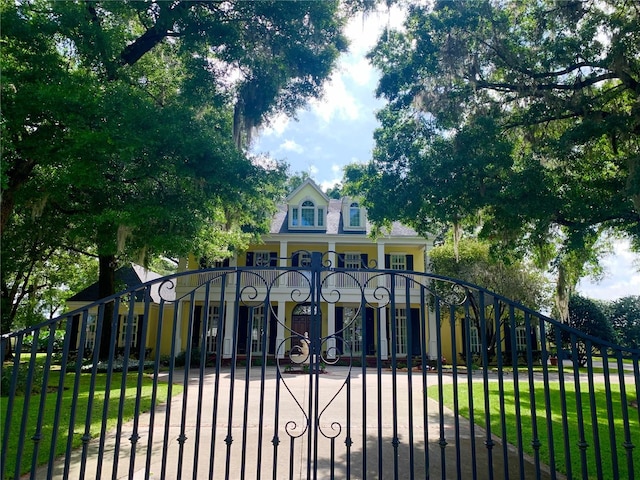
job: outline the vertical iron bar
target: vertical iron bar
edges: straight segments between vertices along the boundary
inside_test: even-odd
[[[200,322],[202,331],[200,334],[200,361],[198,389],[198,396],[196,422],[195,439],[193,453],[193,462],[192,479],[197,480],[198,476],[199,457],[202,419],[202,400],[204,396],[204,371],[206,366],[207,334],[209,327],[209,301],[211,281],[209,281],[204,284],[205,289],[203,306],[201,311]]]
[[[470,299],[468,295],[464,303],[464,324],[466,327],[466,335],[464,335],[466,357],[467,379],[467,393],[469,409],[469,422],[470,436],[471,456],[472,476],[474,479],[478,477],[477,467],[477,455],[475,437],[476,439],[475,427],[474,394],[473,371],[474,366],[473,361],[473,353],[471,349],[470,334],[471,323],[470,306]],[[455,323],[455,317],[450,320]],[[460,471],[457,478],[461,478]]]
[[[63,478],[68,478],[70,465],[70,456],[73,446],[73,440],[75,428],[75,422],[80,384],[80,380],[82,373],[82,360],[84,356],[84,349],[86,338],[86,325],[89,311],[85,310],[82,316],[79,327],[81,327],[80,345],[76,352],[76,358],[75,373],[71,405],[70,410],[67,444],[67,453],[65,457]],[[72,323],[72,321],[68,321],[68,323]],[[66,373],[61,371],[61,374]]]
[[[423,451],[425,464],[425,476],[427,480],[430,478],[429,437],[428,430],[429,424],[428,413],[428,397],[427,392],[428,384],[427,379],[429,366],[426,352],[427,348],[426,334],[429,325],[427,309],[427,303],[425,295],[426,287],[422,284],[420,288],[421,320],[421,342],[422,388],[423,430],[423,437],[424,447]],[[429,339],[431,334],[429,331]]]
[[[588,477],[586,450],[588,446],[585,436],[584,414],[582,405],[581,390],[578,354],[577,338],[575,333],[571,332],[571,342],[573,353],[573,366],[576,404],[579,440],[578,445],[580,452],[581,471],[583,479]],[[587,346],[590,346],[590,342],[587,340]]]
[[[405,287],[406,311],[407,315],[406,320],[406,326],[407,362],[407,395],[409,431],[408,430],[409,454],[409,468],[410,478],[414,479],[414,466],[415,462],[414,445],[414,436],[413,432],[414,428],[413,415],[413,387],[412,383],[413,357],[413,335],[417,334],[412,330],[413,322],[410,299],[412,282],[409,278],[406,278]]]
[[[93,349],[100,351],[100,345],[97,340],[104,341],[109,341],[109,352],[111,352],[107,364],[107,370],[102,416],[99,447],[98,454],[98,461],[96,474],[96,478],[101,478],[101,475],[105,450],[105,444],[108,420],[110,416],[108,412],[113,371],[113,352],[115,352],[117,335],[117,321],[120,305],[120,298],[116,297],[113,301],[114,304],[111,319],[105,318],[105,309],[102,310],[102,317],[99,316],[96,328],[96,332],[101,332],[104,321],[112,321],[112,326],[109,339],[104,339],[101,334],[96,337],[96,343]],[[114,464],[117,464],[117,456],[114,456]]]
[[[616,353],[618,372],[618,376],[620,387],[620,396],[622,412],[622,418],[624,429],[624,445],[627,463],[627,472],[629,476],[629,480],[634,480],[635,476],[633,465],[633,451],[634,445],[632,442],[630,427],[630,417],[628,409],[628,404],[626,390],[624,368],[621,351],[617,349]]]
[[[396,299],[396,283],[398,280],[398,276],[392,273],[391,294],[390,318],[391,320],[391,344],[392,357],[391,366],[392,394],[391,398],[392,408],[392,421],[393,435],[392,439],[393,453],[393,463],[394,479],[399,479],[398,450],[399,447],[397,413],[398,415],[397,398],[397,349],[398,325]]]
[[[174,372],[176,367],[175,363],[176,353],[176,342],[178,326],[181,322],[179,316],[183,316],[181,303],[183,303],[184,299],[178,300],[174,309],[171,329],[172,339],[170,351],[169,370],[167,382],[167,403],[164,421],[162,449],[161,476],[161,480],[165,480],[168,468],[167,462],[169,445],[169,436],[171,423],[172,397]]]
[[[485,444],[487,448],[487,454],[488,462],[487,467],[489,480],[493,480],[494,476],[493,457],[493,450],[494,442],[492,438],[492,433],[490,407],[489,385],[488,372],[489,366],[487,336],[487,328],[485,314],[485,300],[483,291],[479,291],[478,294],[480,329],[482,341],[481,344],[482,348],[483,370],[484,400],[485,425],[486,431],[486,439]]]
[[[63,349],[63,356],[61,364],[60,375],[56,399],[52,435],[51,447],[48,465],[48,480],[51,480],[53,472],[53,466],[56,455],[56,451],[55,447],[57,443],[57,438],[60,427],[60,418],[62,405],[63,401],[65,374],[67,368],[70,345],[72,322],[67,322],[65,333],[65,337]]]
[[[548,362],[547,339],[547,335],[545,327],[546,322],[543,318],[539,318],[541,341],[541,357],[543,360],[543,374],[544,388],[545,408],[546,418],[547,440],[549,451],[549,467],[552,480],[556,480],[556,476],[555,448],[553,432],[553,424],[552,407],[550,393],[550,386]],[[517,417],[518,428],[520,426],[520,418]]]
[[[593,445],[593,451],[595,456],[596,466],[597,478],[604,478],[602,468],[602,461],[599,436],[599,426],[595,392],[593,359],[591,355],[587,355],[587,366],[588,386],[589,402],[591,417],[592,431],[594,444]],[[588,352],[591,346],[589,341],[587,341]]]
[[[136,394],[132,434],[130,438],[131,444],[131,450],[129,468],[129,476],[132,477],[135,470],[135,463],[137,447],[137,443],[140,438],[139,431],[139,426],[142,391],[142,382],[144,375],[144,365],[146,357],[147,332],[151,298],[150,293],[151,286],[147,286],[141,292],[143,296],[144,304],[143,310],[142,325],[139,325],[139,318],[136,319],[137,332],[140,337],[136,343],[140,345],[140,349],[138,352],[138,368],[136,390]],[[153,403],[150,407],[151,411],[156,407]]]
[[[245,361],[244,390],[244,407],[242,416],[243,420],[242,424],[243,426],[241,440],[241,465],[240,480],[244,480],[245,476],[247,452],[247,439],[248,431],[247,427],[248,423],[248,408],[245,407],[249,404],[250,373],[252,361],[252,330],[255,319],[255,307],[251,305],[248,309],[246,332],[245,351],[246,352]]]
[[[265,404],[264,400],[266,391],[266,376],[268,341],[267,333],[269,329],[270,317],[272,314],[270,299],[270,291],[271,285],[268,285],[263,308],[264,312],[261,343],[262,347],[261,358],[260,387],[259,404],[258,434],[257,441],[257,474],[256,478],[259,480],[262,475],[261,469],[262,461],[262,448],[264,432],[263,423],[264,425],[264,408]]]
[[[29,364],[26,381],[24,396],[22,419],[20,426],[19,437],[22,441],[19,442],[18,448],[16,454],[16,471],[18,474],[21,470],[22,457],[24,448],[24,442],[26,439],[27,421],[29,417],[29,407],[33,381],[33,373],[35,368],[37,351],[39,343],[40,329],[38,328],[32,333],[32,343]],[[46,390],[39,393],[42,395],[46,395]],[[43,412],[39,412],[39,416],[41,416]]]
[[[456,344],[457,346],[456,323],[456,306],[452,304],[449,307],[450,330],[451,340],[452,356],[451,360],[452,364],[453,400],[454,422],[454,430],[456,469],[458,478],[462,478],[461,444],[459,415],[460,411],[459,396],[458,387],[459,389],[458,378],[457,351]]]
[[[38,464],[38,460],[40,441],[42,437],[42,429],[47,395],[46,394],[48,388],[49,376],[53,351],[53,347],[55,342],[55,323],[49,325],[49,340],[47,346],[47,354],[45,362],[39,406],[38,411],[38,418],[35,432],[33,437],[34,445],[31,466],[31,480],[35,480],[36,471]],[[5,475],[2,472],[2,477]]]
[[[522,436],[522,425],[521,404],[520,400],[518,355],[516,339],[516,329],[517,327],[514,307],[511,303],[509,310],[510,339],[511,351],[511,359],[513,370],[514,401],[516,420],[517,444],[518,450],[519,470],[520,478],[524,480],[524,457],[523,452],[524,448],[524,444]]]
[[[382,393],[382,355],[381,348],[377,348],[376,374],[377,386],[377,405],[378,409],[377,414],[377,429],[378,437],[377,441],[378,469],[378,478],[382,477],[383,468],[382,447],[382,412],[383,408]],[[385,307],[378,307],[377,337],[379,344],[382,345],[381,331],[381,324],[380,319]],[[366,480],[367,469],[367,465],[363,463],[363,479]],[[366,449],[366,431],[363,435],[363,449]],[[385,322],[387,322],[386,314],[385,316]]]
[[[195,289],[189,293],[189,313],[187,327],[187,339],[185,354],[185,360],[183,376],[182,408],[180,426],[180,433],[177,439],[179,445],[178,450],[177,468],[176,475],[178,479],[182,477],[184,457],[185,451],[184,446],[187,440],[186,431],[186,415],[189,407],[188,403],[189,399],[189,379],[191,368],[191,363],[193,343],[194,313],[195,315]]]
[[[231,447],[233,440],[232,428],[233,412],[233,406],[235,390],[235,379],[237,355],[238,332],[239,324],[239,303],[241,299],[241,276],[239,273],[236,279],[235,294],[233,326],[232,337],[231,366],[230,370],[229,403],[229,410],[227,418],[227,434],[224,441],[226,445],[225,472],[225,480],[229,480],[230,476]]]
[[[494,297],[493,307],[494,313],[495,338],[498,375],[499,407],[501,429],[503,458],[503,472],[504,478],[509,478],[509,464],[508,443],[506,419],[505,396],[503,372],[504,372],[502,345],[502,312],[501,303],[498,298]]]
[[[7,448],[11,431],[11,421],[13,417],[13,410],[18,374],[19,374],[20,358],[22,351],[22,346],[24,338],[24,332],[20,332],[16,338],[14,353],[14,360],[12,368],[10,385],[9,390],[10,394],[8,399],[7,410],[5,414],[5,421],[2,448],[2,466],[6,465],[6,460]],[[15,478],[19,478],[20,474],[20,469],[17,464],[14,473]],[[21,449],[24,439],[21,437],[18,438],[18,448]],[[11,341],[9,336],[7,341]],[[4,472],[4,467],[1,471]]]
[[[443,370],[442,359],[441,317],[441,313],[440,298],[438,297],[435,303],[436,327],[437,372],[438,382],[438,402],[439,424],[439,440],[441,468],[441,476],[442,480],[446,480],[446,461],[445,450],[447,443],[445,435],[444,414]],[[449,322],[454,322],[455,319],[449,318]]]
[[[563,434],[564,454],[565,466],[567,478],[572,478],[572,469],[570,443],[568,420],[568,411],[566,397],[566,389],[564,375],[564,367],[563,363],[564,355],[564,347],[562,339],[562,333],[559,327],[555,327],[555,343],[558,350],[558,374],[560,390],[561,414]]]
[[[279,365],[276,369],[275,403],[274,414],[274,435],[272,439],[273,449],[272,478],[272,480],[278,480],[278,472],[277,468],[278,464],[278,447],[280,443],[279,434],[279,417],[280,395],[280,389],[281,375]],[[280,344],[276,350],[276,356],[280,350]]]
[[[118,459],[120,451],[121,437],[123,423],[122,421],[126,396],[126,388],[128,376],[128,370],[130,351],[130,347],[132,336],[132,331],[134,315],[135,300],[135,296],[134,292],[129,292],[129,310],[127,314],[127,323],[125,331],[125,342],[123,363],[121,373],[120,396],[118,404],[118,419],[116,429],[114,452],[114,464],[112,480],[117,480]],[[117,339],[119,336],[119,332],[117,332]],[[117,347],[113,354],[117,351]]]
[[[612,478],[620,478],[619,470],[617,446],[616,433],[614,418],[614,414],[611,387],[610,368],[608,355],[606,349],[603,349],[603,369],[605,385],[605,394],[607,409],[607,416],[609,432],[609,442],[611,450],[612,472]]]
[[[145,462],[145,480],[150,479],[151,469],[151,458],[152,458],[156,411],[160,364],[160,353],[162,336],[164,331],[163,327],[164,317],[165,300],[161,295],[158,311],[156,338],[154,353],[155,357],[154,362],[153,381],[151,399],[151,407],[149,411],[150,417],[149,422],[148,439]],[[158,285],[158,292],[161,292],[162,284]],[[171,397],[167,396],[167,404],[171,402]]]
[[[532,440],[531,444],[534,450],[534,464],[536,471],[536,478],[539,479],[541,475],[540,464],[540,449],[541,443],[539,439],[537,419],[536,396],[536,388],[533,369],[532,344],[530,332],[531,332],[531,318],[529,312],[524,312],[525,329],[526,335],[526,344],[527,350],[526,354],[529,385],[529,391],[530,407],[532,430]]]
[[[226,311],[227,307],[225,300],[226,287],[228,280],[228,274],[224,274],[221,279],[221,288],[218,300],[218,318],[216,344],[216,358],[214,387],[211,435],[209,475],[209,480],[213,480],[215,464],[216,440],[219,402],[218,400],[220,389],[220,373],[223,354],[223,341],[226,330]],[[238,278],[237,270],[232,278]]]

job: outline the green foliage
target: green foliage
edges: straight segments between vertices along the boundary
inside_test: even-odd
[[[513,401],[502,402],[500,398],[513,399],[515,394],[513,381],[505,381],[502,387],[496,382],[489,382],[487,391],[483,388],[472,388],[474,422],[485,428],[485,413],[489,415],[493,434],[501,435],[502,429],[500,409],[504,405],[504,423],[507,443],[516,444],[520,427],[523,440],[522,447],[528,455],[540,454],[541,464],[550,464],[549,441],[553,442],[557,470],[566,474],[565,453],[570,461],[574,475],[581,470],[577,396],[573,382],[565,382],[565,392],[561,392],[558,382],[552,382],[547,385],[535,381],[533,392],[524,392],[521,377],[519,386],[520,392],[520,402],[517,406]],[[612,447],[611,442],[602,440],[610,438],[610,428],[615,431],[619,443],[616,449],[619,478],[627,478],[629,475],[625,449],[621,446],[623,441],[616,433],[625,428],[619,385],[602,383],[594,385],[595,406],[600,450],[594,450],[594,428],[590,425],[584,429],[587,445],[587,456],[589,478],[597,478],[596,456],[600,456],[603,473],[602,478],[613,478]],[[454,395],[456,393],[461,416],[469,419],[468,386],[460,382],[455,390],[452,385],[444,385],[444,404],[451,409],[454,405]],[[581,402],[584,420],[591,418],[588,384],[584,383],[581,387]],[[629,427],[636,444],[640,428],[637,413],[629,411]],[[548,389],[550,401],[549,407],[553,413],[550,425],[546,421],[546,417],[541,409],[546,404],[545,393]],[[532,427],[534,420],[537,424],[538,440],[542,443],[536,453],[532,447],[533,433]],[[606,409],[608,395],[612,400],[614,424],[610,425]],[[570,452],[565,452],[563,423],[567,420]],[[428,388],[428,396],[438,400],[438,390],[436,386]],[[640,464],[640,451],[632,451],[634,465]],[[489,395],[489,412],[485,412],[484,395]],[[536,410],[532,408],[531,396],[535,397]]]
[[[581,332],[607,342],[615,342],[615,334],[610,319],[606,317],[601,307],[594,301],[578,295],[573,295],[569,302],[569,325]],[[576,347],[578,355],[579,366],[584,367],[587,361],[587,356],[595,353],[599,353],[599,347],[595,344],[590,352],[587,348],[586,342],[580,338],[576,338]],[[571,339],[568,332],[562,331],[562,338],[563,346],[566,350],[571,348]]]
[[[382,73],[376,94],[389,101],[379,113],[380,128],[376,132],[373,160],[367,165],[346,168],[347,188],[364,194],[369,218],[380,226],[401,219],[422,232],[438,232],[446,226],[481,226],[481,236],[508,251],[531,257],[558,275],[558,306],[561,317],[566,318],[566,304],[579,278],[591,272],[590,267],[597,264],[602,233],[612,231],[640,239],[640,175],[638,95],[640,64],[640,11],[628,2],[500,2],[489,0],[459,0],[411,7],[403,30],[386,32],[368,57]]]
[[[22,363],[18,365],[15,387],[13,391],[16,396],[26,396],[28,386],[29,364]],[[7,365],[2,368],[2,375],[0,383],[0,395],[3,397],[8,397],[11,390],[15,365]],[[31,386],[29,395],[41,393],[41,391],[44,374],[44,369],[37,367],[32,370]]]
[[[640,349],[640,296],[627,296],[615,301],[611,303],[607,311],[610,316],[612,326],[616,334],[618,342],[625,348]]]

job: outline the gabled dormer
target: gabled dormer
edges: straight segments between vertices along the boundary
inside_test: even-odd
[[[312,179],[307,179],[287,197],[288,219],[288,230],[293,231],[299,230],[304,231],[312,230],[315,231],[326,231],[328,206],[330,201],[328,197]]]
[[[347,232],[366,232],[366,209],[361,204],[357,198],[343,197],[342,202],[342,211],[343,229]]]

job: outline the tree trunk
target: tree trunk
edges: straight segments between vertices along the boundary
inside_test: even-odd
[[[99,255],[99,277],[98,281],[99,289],[99,297],[102,299],[115,294],[115,277],[116,259],[114,254]],[[113,354],[110,348],[111,337],[114,325],[117,325],[117,317],[114,321],[114,302],[105,303],[104,318],[102,326],[102,337],[100,345],[99,360],[108,360],[109,356]]]

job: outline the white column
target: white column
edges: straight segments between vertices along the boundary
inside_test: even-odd
[[[331,336],[335,334],[335,303],[328,303],[327,326],[327,333],[328,337],[326,344],[327,354],[327,358],[331,359],[335,359],[335,350],[336,344],[335,337]]]
[[[232,354],[233,341],[234,329],[234,319],[235,301],[227,301],[225,308],[225,316],[224,321],[225,323],[223,345],[223,358],[231,358]]]
[[[286,302],[279,299],[278,304],[278,318],[276,338],[276,358],[283,358],[287,346],[283,343],[285,334],[285,330],[284,326],[285,320],[285,312]]]
[[[179,301],[176,307],[177,310],[176,315],[177,322],[176,329],[176,335],[174,339],[175,350],[176,354],[181,352],[183,350],[182,345],[182,318],[184,307],[184,301]]]
[[[388,359],[388,348],[386,314],[386,308],[378,308],[379,316],[378,320],[380,323],[380,334],[381,338],[378,339],[379,346],[381,359],[384,360]]]
[[[337,268],[337,259],[335,251],[336,247],[336,242],[331,240],[328,244],[328,259],[330,263],[331,268]],[[335,275],[331,275],[328,280],[327,286],[331,286],[335,285]]]
[[[441,327],[438,324],[435,313],[435,312],[430,304],[427,312],[428,316],[429,334],[429,346],[428,355],[431,360],[437,359],[437,333],[436,329]]]
[[[288,245],[286,241],[281,241],[280,244],[279,258],[280,256],[279,265],[281,267],[287,267]],[[287,282],[288,274],[283,274],[285,275],[281,275],[278,282],[281,287],[287,287]]]

